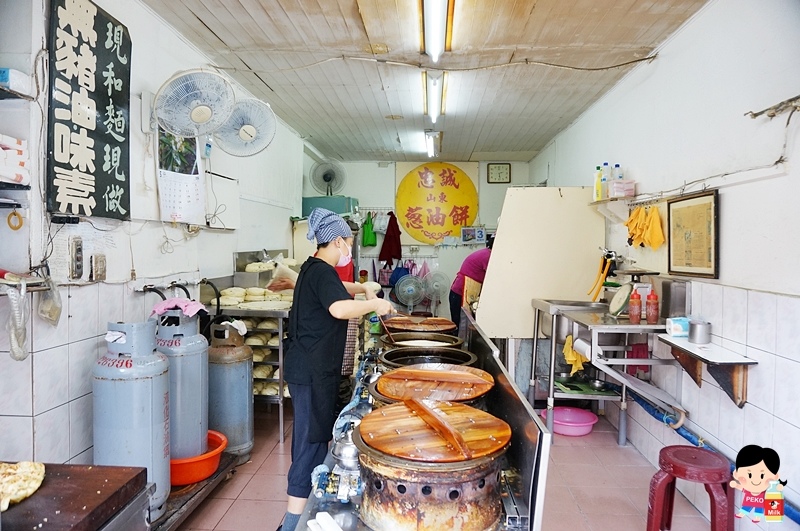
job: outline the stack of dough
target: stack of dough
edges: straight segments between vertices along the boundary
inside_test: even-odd
[[[268,262],[258,262],[248,263],[245,267],[245,272],[257,272],[255,273],[270,271],[275,269],[275,264],[272,260]]]
[[[267,365],[262,365],[254,367],[253,372],[253,378],[264,379],[272,377],[272,367]]]
[[[272,339],[272,334],[264,332],[254,334],[250,335],[245,339],[245,345],[258,346],[262,346],[269,345],[269,343]]]
[[[281,338],[277,335],[276,335],[272,337],[267,341],[266,345],[272,347],[279,347]],[[286,334],[284,334],[284,339],[286,336]]]
[[[277,330],[279,324],[278,323],[277,319],[272,318],[268,318],[262,320],[257,323],[256,328],[262,330]]]
[[[265,358],[264,352],[260,349],[256,349],[253,353],[253,362],[263,362]]]
[[[256,328],[256,322],[254,319],[248,318],[243,318],[241,319],[240,319],[245,325],[248,331],[252,330]]]
[[[246,292],[245,288],[235,287],[223,289],[220,293],[219,302],[220,306],[236,306],[245,300]],[[210,301],[209,305],[217,305],[217,299],[215,298]]]
[[[283,301],[287,301],[292,302],[293,300],[293,292],[285,292],[280,294],[279,298]]]

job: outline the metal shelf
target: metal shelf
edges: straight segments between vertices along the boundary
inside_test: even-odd
[[[8,88],[0,87],[0,100],[11,99],[19,99],[27,101],[34,101],[35,98],[31,96],[9,89]]]
[[[10,202],[0,201],[0,209],[14,209],[21,208],[22,206],[19,202],[13,201],[15,202]]]
[[[32,186],[28,185],[22,185],[22,184],[0,181],[0,190],[8,190],[17,191],[30,190]]]

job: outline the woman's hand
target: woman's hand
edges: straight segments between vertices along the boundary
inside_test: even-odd
[[[274,291],[293,290],[295,287],[295,282],[288,278],[278,278],[274,279],[268,284],[267,289]]]
[[[376,304],[375,313],[381,316],[396,313],[396,311],[393,306],[388,300],[375,298],[374,300]]]

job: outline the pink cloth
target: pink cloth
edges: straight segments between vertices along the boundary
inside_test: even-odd
[[[169,298],[155,305],[151,313],[151,316],[156,314],[163,315],[166,311],[174,309],[180,309],[187,317],[191,317],[195,315],[200,311],[207,311],[204,305],[196,301],[194,301],[184,298]]]
[[[491,249],[487,248],[483,248],[470,254],[466,257],[459,270],[451,287],[451,291],[455,292],[456,294],[463,295],[464,287],[464,278],[468,277],[482,284],[484,281],[491,253]]]

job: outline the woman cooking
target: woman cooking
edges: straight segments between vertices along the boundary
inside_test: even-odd
[[[329,210],[315,208],[309,216],[308,240],[316,239],[318,251],[315,257],[310,257],[303,265],[296,283],[293,303],[289,318],[288,337],[285,350],[284,378],[288,383],[292,399],[294,414],[291,455],[292,461],[288,474],[288,505],[281,531],[294,531],[311,490],[311,472],[318,465],[323,463],[331,439],[347,329],[347,320],[373,312],[383,316],[394,311],[389,302],[378,298],[360,284],[342,283],[333,267],[342,266],[351,261],[353,234],[344,219]],[[352,300],[351,295],[363,292],[367,300]]]
[[[485,278],[490,258],[495,235],[490,235],[487,239],[485,248],[473,252],[465,258],[455,278],[450,290],[449,301],[451,316],[452,321],[456,324],[456,329],[455,334],[459,333],[461,312],[465,283],[465,278],[470,278],[475,281],[482,284]]]

